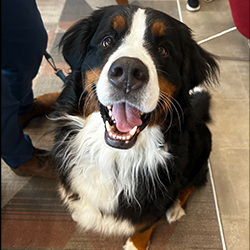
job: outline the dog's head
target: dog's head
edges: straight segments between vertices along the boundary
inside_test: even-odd
[[[105,127],[105,140],[108,145],[122,149],[128,149],[134,145],[140,132],[147,126],[153,126],[166,120],[166,113],[174,108],[173,100],[178,100],[179,95],[188,95],[188,91],[194,87],[204,82],[209,83],[217,71],[217,64],[211,55],[196,44],[192,38],[188,27],[171,17],[161,12],[148,8],[144,9],[136,6],[122,5],[105,7],[96,11],[89,17],[78,22],[65,33],[60,44],[65,59],[73,71],[81,71],[82,77],[82,84],[92,101],[88,101],[85,105],[92,105],[91,112],[99,109],[103,118]]]

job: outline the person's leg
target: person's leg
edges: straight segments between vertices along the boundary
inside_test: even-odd
[[[31,141],[28,135],[24,135],[23,131],[20,124],[17,113],[18,114],[20,103],[12,94],[10,90],[7,78],[1,73],[1,155],[4,161],[11,167],[16,168],[30,160],[33,152],[33,146]]]
[[[23,1],[15,0],[3,0],[1,3],[1,17],[2,21],[1,26],[1,70],[2,86],[1,99],[2,103],[1,110],[1,114],[2,118],[1,123],[1,156],[12,169],[15,173],[23,175],[37,175],[50,178],[55,178],[55,174],[51,162],[51,157],[42,155],[47,152],[34,148],[29,137],[23,133],[21,125],[19,121],[19,117],[26,114],[33,105],[33,100],[32,81],[38,72],[42,59],[43,54],[47,46],[47,34],[45,29],[39,12],[37,8],[35,0],[27,0]]]
[[[21,125],[19,121],[18,112],[19,106],[20,108],[20,103],[12,94],[9,87],[8,81],[11,77],[7,78],[1,73],[1,154],[2,158],[11,168],[16,174],[21,175],[34,175],[47,178],[51,178],[53,179],[57,177],[57,175],[54,169],[54,163],[50,155],[46,155],[47,152],[44,150],[38,149],[33,146],[29,136],[24,134]]]
[[[14,0],[3,0],[1,4],[1,17],[2,21],[1,28],[1,65],[2,73],[7,77],[12,77],[8,82],[12,95],[21,103],[17,114],[20,116],[26,113],[30,108],[33,102],[32,81],[38,72],[42,59],[42,58],[47,46],[47,33],[45,29],[39,12],[37,8],[35,0],[28,0],[24,1]]]

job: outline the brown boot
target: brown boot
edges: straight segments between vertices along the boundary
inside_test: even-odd
[[[54,111],[54,105],[56,101],[60,94],[60,92],[52,92],[54,93],[49,93],[39,96],[35,98],[33,103],[29,111],[25,114],[21,116],[19,116],[19,120],[22,126],[22,128],[25,128],[29,123],[32,118],[39,116],[44,115],[47,113]]]
[[[56,167],[55,162],[53,161],[51,156],[47,154],[48,152],[44,150],[35,148],[34,149],[31,159],[28,162],[23,164],[19,167],[15,169],[11,168],[12,171],[21,176],[37,176],[52,179],[56,179],[58,175],[57,175],[55,167]]]

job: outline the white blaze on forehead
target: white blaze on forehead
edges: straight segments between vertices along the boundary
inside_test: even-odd
[[[145,10],[141,9],[138,9],[138,10],[134,15],[133,19],[130,33],[126,38],[125,42],[124,47],[127,47],[137,49],[137,48],[139,49],[143,47],[145,31],[146,27],[146,19]],[[127,51],[130,52],[131,54],[131,51]]]
[[[158,78],[156,68],[154,63],[149,53],[145,47],[145,34],[147,26],[146,21],[146,14],[144,9],[138,9],[134,14],[131,27],[128,35],[125,37],[120,46],[109,58],[103,69],[99,80],[97,84],[97,94],[99,99],[103,105],[108,105],[112,104],[114,94],[112,91],[112,85],[108,79],[108,72],[112,64],[116,60],[121,57],[131,57],[140,59],[146,66],[149,72],[149,81],[146,87],[142,91],[138,97],[138,103],[135,103],[136,106],[140,108],[141,111],[146,112],[150,112],[154,110],[157,104],[159,95],[159,91]]]

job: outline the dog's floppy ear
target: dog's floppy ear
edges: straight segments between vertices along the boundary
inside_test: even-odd
[[[182,76],[183,83],[188,84],[188,88],[191,89],[200,84],[204,83],[208,85],[215,84],[218,82],[218,77],[219,69],[218,65],[216,61],[216,57],[199,46],[193,39],[191,35],[191,30],[187,26],[183,24],[181,32],[182,50],[184,56],[183,59],[181,72]]]
[[[105,8],[103,8],[93,12],[93,14],[87,18],[77,21],[73,26],[68,29],[61,39],[59,44],[59,48],[62,48],[62,53],[66,62],[69,64],[72,70],[79,70],[86,54],[88,45],[90,42],[105,12]]]

